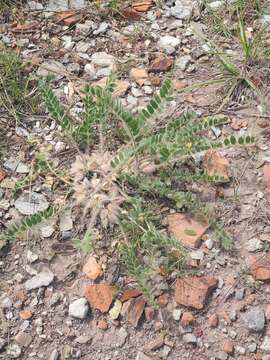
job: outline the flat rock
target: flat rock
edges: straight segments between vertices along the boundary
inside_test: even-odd
[[[262,255],[258,255],[250,256],[249,259],[249,263],[250,271],[254,278],[257,280],[265,281],[270,279],[270,256],[266,254]]]
[[[202,235],[205,233],[209,226],[207,219],[203,217],[197,218],[193,217],[188,214],[179,213],[175,213],[168,216],[168,227],[169,231],[177,240],[181,241],[183,245],[191,248],[195,248],[199,247],[201,240]]]
[[[194,308],[199,310],[203,308],[206,304],[207,300],[211,293],[218,285],[218,281],[216,278],[208,276],[199,277],[195,276],[182,277],[184,278],[177,279],[176,284],[175,295],[175,299],[178,304]]]
[[[137,326],[142,315],[145,307],[146,303],[143,297],[141,295],[140,297],[134,298],[131,299],[124,303],[121,314],[135,327]]]
[[[39,288],[45,286],[47,286],[51,284],[54,278],[54,275],[49,269],[45,268],[39,273],[27,281],[26,280],[25,287],[27,291],[28,291]]]
[[[69,315],[72,317],[80,319],[85,319],[87,316],[89,310],[89,306],[87,301],[85,298],[81,298],[72,302],[69,306]]]
[[[92,62],[94,65],[103,66],[112,66],[115,64],[115,60],[114,56],[111,55],[106,53],[107,52],[96,52],[98,53],[94,53],[91,58]]]
[[[128,334],[127,330],[123,327],[122,326],[119,330],[117,329],[112,329],[104,334],[103,338],[102,343],[106,348],[121,348],[125,343],[128,336]]]
[[[27,347],[31,344],[32,340],[33,340],[31,335],[25,332],[21,331],[15,337],[15,339],[16,343],[23,347]]]
[[[45,211],[49,206],[49,204],[46,199],[44,195],[39,193],[33,192],[24,191],[16,200],[14,204],[16,209],[22,214],[25,215],[32,215],[42,211]]]
[[[263,309],[259,307],[253,307],[255,308],[251,308],[245,315],[245,322],[249,330],[251,330],[256,332],[260,332],[264,329],[265,323],[265,315]]]
[[[177,38],[170,35],[166,35],[166,36],[161,37],[158,42],[158,46],[161,48],[167,48],[165,47],[170,46],[174,48],[178,46],[180,43],[181,42],[180,39]]]
[[[96,284],[92,285],[86,285],[85,288],[84,294],[90,304],[95,308],[99,310],[103,313],[107,312],[109,309],[113,300],[113,297],[115,293],[115,289],[113,286],[106,284]]]

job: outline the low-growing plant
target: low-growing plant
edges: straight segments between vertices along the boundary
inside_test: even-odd
[[[25,72],[27,64],[23,62],[21,58],[14,50],[9,50],[4,48],[0,50],[0,106],[10,115],[18,121],[22,112],[34,111],[37,107],[37,97],[34,86],[33,87],[31,76]]]
[[[226,117],[207,117],[199,118],[195,113],[187,112],[176,118],[170,119],[162,125],[157,121],[161,110],[173,99],[171,82],[167,79],[160,89],[159,93],[153,96],[148,105],[135,115],[123,107],[119,99],[114,97],[115,84],[109,80],[105,88],[87,86],[82,92],[84,107],[80,122],[72,117],[67,110],[63,107],[51,88],[43,81],[41,88],[47,108],[50,113],[70,139],[78,144],[81,150],[71,168],[70,172],[73,179],[74,205],[81,210],[83,218],[87,219],[87,235],[82,242],[76,244],[85,250],[87,246],[85,242],[92,232],[102,231],[103,228],[119,229],[122,239],[118,243],[120,258],[149,301],[153,302],[153,292],[149,286],[154,276],[162,269],[182,268],[188,253],[179,241],[167,235],[157,210],[163,204],[170,204],[170,207],[180,210],[194,210],[197,200],[193,194],[176,188],[186,183],[179,183],[181,177],[193,179],[193,175],[185,170],[185,162],[198,152],[236,145],[252,144],[255,140],[251,135],[237,138],[233,136],[213,141],[201,135],[212,126],[221,126],[228,121]],[[119,135],[113,150],[108,148],[110,128],[117,124]],[[198,180],[216,180],[220,177],[210,177],[206,174],[196,174]]]
[[[203,17],[206,22],[210,27],[213,32],[228,38],[234,37],[235,32],[237,32],[238,22],[238,16],[240,15],[242,19],[245,19],[245,22],[252,25],[253,21],[263,14],[265,10],[265,0],[237,0],[233,1],[225,0],[223,4],[216,8],[212,8],[208,0],[204,0],[202,3],[203,13]]]
[[[243,94],[244,89],[250,89],[260,100],[263,104],[263,95],[261,91],[261,83],[258,84],[257,68],[259,64],[263,64],[267,59],[267,50],[268,46],[265,45],[264,36],[269,24],[264,25],[252,36],[247,36],[247,31],[243,19],[239,14],[238,19],[238,37],[240,45],[241,53],[234,59],[217,46],[217,45],[202,33],[194,23],[193,26],[194,31],[198,37],[206,43],[209,48],[209,52],[219,64],[220,72],[217,79],[213,80],[213,82],[217,81],[225,86],[225,90],[226,96],[221,106],[221,108],[231,99],[239,97],[239,93]]]

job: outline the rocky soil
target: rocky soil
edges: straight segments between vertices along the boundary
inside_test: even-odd
[[[96,255],[83,255],[71,242],[77,235],[77,222],[68,211],[56,219],[42,225],[31,237],[23,236],[2,253],[0,264],[0,359],[51,360],[67,359],[122,360],[126,359],[147,360],[155,359],[182,360],[270,359],[270,211],[269,204],[270,180],[269,115],[260,113],[260,103],[253,97],[243,104],[235,102],[228,107],[218,111],[223,95],[221,86],[214,85],[184,94],[183,89],[200,81],[210,80],[219,71],[206,46],[199,41],[192,29],[191,22],[195,21],[206,33],[210,32],[196,1],[182,0],[161,2],[141,1],[125,5],[124,17],[113,15],[108,9],[87,4],[82,0],[26,1],[15,20],[10,14],[3,18],[0,27],[0,42],[20,52],[24,60],[29,60],[31,73],[39,77],[54,74],[53,84],[56,94],[77,114],[81,108],[77,93],[84,84],[92,83],[105,84],[107,76],[117,73],[117,94],[131,111],[143,107],[166,78],[172,78],[176,95],[170,109],[171,113],[181,113],[187,107],[205,115],[221,113],[229,117],[229,123],[221,128],[212,128],[208,135],[213,139],[225,134],[241,135],[251,133],[259,136],[258,144],[250,148],[238,148],[223,151],[213,160],[215,169],[233,180],[223,185],[193,188],[207,203],[218,202],[220,216],[235,238],[235,249],[230,252],[223,251],[208,227],[194,221],[193,227],[198,227],[197,238],[184,235],[181,226],[185,220],[181,215],[172,213],[167,220],[169,231],[182,239],[189,248],[193,272],[179,278],[174,274],[168,279],[161,275],[157,276],[158,289],[156,295],[159,306],[156,310],[148,304],[113,257],[103,249]],[[22,114],[22,121],[14,126],[2,110],[0,121],[5,152],[0,162],[0,231],[20,217],[45,210],[53,200],[62,203],[65,196],[61,188],[54,191],[49,177],[23,191],[14,198],[12,194],[16,181],[29,173],[32,167],[31,141],[34,137],[39,139],[40,146],[52,146],[57,165],[68,162],[76,153],[60,135],[55,122],[45,115]],[[226,43],[227,48],[237,55],[237,44]],[[213,9],[223,5],[224,1],[213,1],[209,4]],[[258,21],[267,21],[267,15]]]

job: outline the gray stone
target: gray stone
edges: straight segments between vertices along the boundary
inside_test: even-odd
[[[69,2],[70,8],[77,9],[78,9],[82,8],[86,6],[86,0],[69,0]]]
[[[29,334],[25,332],[22,331],[18,333],[15,337],[15,341],[21,346],[26,348],[27,347],[31,344],[32,340],[32,336]]]
[[[21,161],[13,158],[11,158],[6,161],[5,161],[3,165],[5,169],[8,169],[6,170],[11,171],[15,172],[20,162]]]
[[[48,5],[47,8],[48,11],[60,11],[67,10],[68,8],[68,0],[50,0]]]
[[[8,345],[6,350],[6,354],[11,358],[19,358],[21,354],[21,352],[22,352],[20,347],[16,344],[14,343],[12,343]]]
[[[47,286],[51,284],[54,278],[54,274],[47,268],[44,268],[42,271],[27,281],[26,280],[25,287],[27,291],[28,291],[42,287]]]
[[[180,70],[185,71],[190,63],[192,59],[190,55],[183,55],[185,56],[178,57],[175,62],[175,67],[179,68]]]
[[[267,353],[270,353],[270,336],[265,336],[262,343],[260,347],[261,350]]]
[[[261,240],[257,238],[253,238],[249,240],[247,244],[247,250],[250,252],[254,252],[262,250],[263,246],[263,244]]]
[[[54,76],[55,80],[59,80],[65,76],[66,70],[64,65],[58,61],[54,60],[47,60],[40,65],[38,70],[37,71],[37,76],[42,77],[46,77],[50,75]]]
[[[27,137],[25,138],[29,137],[29,132],[25,129],[21,127],[19,127],[19,126],[15,128],[16,135],[22,137]]]
[[[109,26],[109,24],[105,22],[101,22],[98,28],[98,29],[93,32],[94,35],[98,35],[102,33],[105,33],[107,30]]]
[[[249,330],[256,331],[254,332],[259,332],[263,330],[265,325],[265,315],[263,309],[259,307],[254,307],[247,312],[245,316],[245,322]]]
[[[85,319],[87,316],[89,310],[89,306],[87,301],[85,298],[81,298],[72,302],[69,306],[69,315],[72,317],[80,319]]]
[[[158,46],[161,48],[166,49],[167,47],[171,47],[173,48],[177,47],[180,43],[181,42],[178,38],[168,35],[165,36],[161,37],[158,42]]]
[[[101,78],[110,76],[112,72],[112,69],[109,67],[105,68],[102,68],[98,70],[97,69],[96,76],[97,78]]]
[[[193,8],[193,2],[190,0],[176,0],[175,2],[175,6],[170,9],[171,11],[171,15],[178,19],[184,20],[185,19],[190,19],[192,14]]]
[[[53,350],[50,356],[49,360],[58,360],[60,355],[58,351],[56,349],[54,350]]]
[[[29,169],[27,165],[22,162],[19,162],[19,163],[16,169],[16,172],[21,174],[25,174],[29,173]]]
[[[43,10],[43,6],[40,2],[34,1],[28,1],[28,3],[27,4],[30,10]]]
[[[152,360],[147,356],[142,352],[140,351],[137,353],[136,360]]]
[[[94,53],[91,58],[94,65],[103,66],[112,66],[115,64],[115,60],[114,56],[111,55],[106,53],[107,52],[96,52],[98,53]]]
[[[70,240],[72,237],[72,231],[68,230],[66,231],[61,232],[61,234],[62,240],[67,241],[65,240]]]
[[[183,337],[183,341],[186,343],[191,344],[195,344],[193,345],[197,344],[197,339],[195,335],[191,333],[186,333],[188,334],[184,334]]]
[[[90,342],[91,338],[90,336],[82,335],[81,335],[75,339],[75,342],[79,344],[85,344],[89,342]]]
[[[15,208],[22,214],[25,215],[32,215],[42,211],[45,211],[49,206],[49,204],[46,199],[44,195],[34,192],[24,191],[16,200],[14,204]]]

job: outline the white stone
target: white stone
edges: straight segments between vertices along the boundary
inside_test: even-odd
[[[114,56],[111,55],[106,53],[107,52],[96,52],[98,53],[94,53],[91,58],[94,65],[103,66],[112,66],[115,64],[115,60]]]
[[[15,207],[21,214],[26,215],[32,215],[42,211],[45,211],[49,206],[49,204],[46,199],[44,195],[34,192],[24,191],[20,196],[14,203]]]
[[[93,79],[95,77],[96,71],[94,65],[90,63],[87,63],[84,68],[85,73],[91,78],[89,79]]]
[[[54,274],[48,269],[46,268],[32,278],[27,281],[26,280],[25,287],[27,291],[28,291],[42,287],[47,286],[51,284],[54,278]]]
[[[158,42],[158,46],[162,48],[165,48],[169,46],[174,48],[178,46],[180,43],[181,42],[178,38],[168,35],[161,37]]]
[[[72,302],[69,306],[69,315],[75,318],[81,319],[85,319],[87,315],[89,310],[89,306],[87,301],[85,298],[81,298]]]

